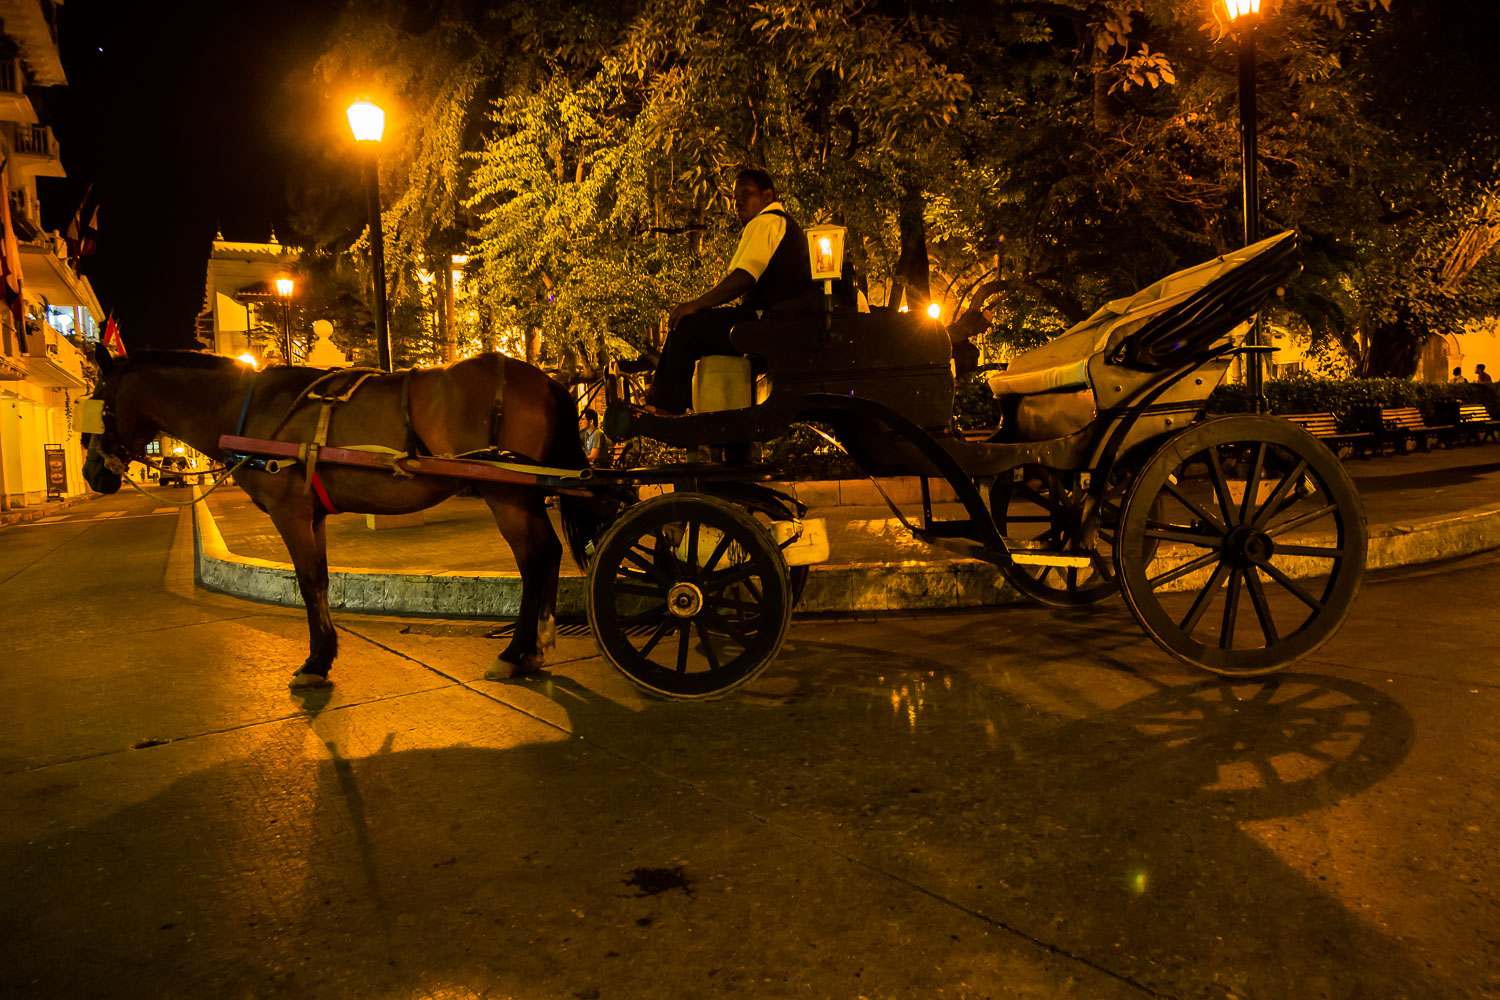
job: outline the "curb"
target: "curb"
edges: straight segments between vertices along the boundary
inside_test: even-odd
[[[803,613],[906,611],[984,607],[1026,602],[994,565],[975,559],[814,565],[797,611]],[[520,612],[520,575],[497,572],[392,572],[361,568],[330,569],[329,598],[330,608],[382,614],[490,618],[514,617]],[[1366,569],[1384,569],[1452,558],[1500,548],[1500,503],[1439,519],[1378,527],[1370,535]],[[194,507],[195,574],[203,587],[238,597],[288,606],[302,605],[291,563],[238,556],[229,551],[206,504]],[[585,578],[570,575],[559,580],[558,617],[582,618],[585,613]],[[1208,569],[1177,580],[1169,589],[1186,589],[1206,582]],[[1287,568],[1292,577],[1307,575],[1315,560],[1294,560]],[[1156,560],[1162,570],[1190,556],[1169,554]]]
[[[89,493],[75,495],[41,505],[24,507],[0,513],[0,526],[7,526],[20,523],[26,523],[50,516],[62,511],[94,499],[100,494]]]

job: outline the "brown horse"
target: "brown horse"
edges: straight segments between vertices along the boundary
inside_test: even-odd
[[[118,491],[124,467],[162,430],[223,463],[222,434],[298,442],[313,441],[322,406],[301,396],[326,370],[278,366],[259,372],[229,358],[193,352],[145,352],[116,360],[99,348],[100,383],[93,397],[104,401],[104,434],[91,434],[84,476],[91,487],[104,494]],[[458,455],[493,447],[555,467],[582,468],[587,465],[576,430],[577,409],[565,389],[529,364],[492,354],[409,374],[409,424],[432,455]],[[556,636],[554,616],[562,547],[547,517],[541,488],[485,482],[477,485],[519,565],[523,594],[514,637],[485,675],[489,679],[539,672]],[[293,561],[310,628],[310,655],[293,676],[293,688],[323,685],[338,648],[329,610],[324,497],[311,487],[303,464],[275,473],[242,466],[234,479],[278,529]],[[331,506],[341,512],[396,514],[422,510],[450,497],[470,481],[434,476],[403,477],[384,470],[320,463],[315,470]],[[376,445],[405,451],[409,437],[403,395],[404,373],[373,375],[331,413],[325,442],[332,446]],[[601,523],[589,499],[564,495],[558,504],[574,560],[584,566],[584,547]]]

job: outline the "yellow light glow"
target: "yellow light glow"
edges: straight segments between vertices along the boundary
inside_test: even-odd
[[[939,318],[941,314],[941,306],[935,302],[930,302],[927,307],[926,312],[929,317],[935,320]]]
[[[247,352],[238,356],[236,360],[249,366],[253,369],[258,369],[258,363],[255,357]]]
[[[898,309],[898,312],[903,313],[909,312],[909,308],[906,304],[902,304]]]
[[[379,142],[382,138],[385,125],[385,111],[380,107],[367,99],[360,99],[352,103],[347,110],[347,116],[354,138],[359,142]]]
[[[420,269],[417,273],[418,280],[424,285],[430,285],[435,281],[435,276],[432,272]]]
[[[1258,13],[1260,5],[1260,0],[1225,0],[1230,19],[1234,20],[1245,15]]]
[[[279,295],[283,297],[288,297],[292,296],[294,284],[292,279],[285,277],[276,279],[275,283]]]
[[[185,449],[181,446],[178,446],[173,449],[173,453],[177,455],[181,455],[185,453]]]
[[[822,253],[828,255],[832,253],[832,247],[831,240],[827,237],[821,237],[819,240],[819,246]]]

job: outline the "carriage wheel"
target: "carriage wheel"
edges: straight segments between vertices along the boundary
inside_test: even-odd
[[[726,502],[700,494],[673,492],[630,507],[605,533],[588,568],[588,621],[605,656],[638,686],[670,698],[687,700],[719,697],[759,675],[776,657],[788,629],[792,598],[787,565],[773,539],[750,515]]]
[[[1008,538],[1042,542],[1050,549],[1062,550],[1071,545],[1081,529],[1085,493],[1069,474],[1040,466],[1021,466],[1019,479],[1013,472],[999,475],[990,488],[991,511],[1000,533]],[[1097,530],[1091,543],[1081,548],[1095,555],[1091,567],[1067,567],[1012,564],[1001,567],[1002,572],[1018,591],[1037,602],[1054,607],[1080,607],[1095,604],[1112,596],[1118,589],[1113,562],[1115,533],[1128,479],[1113,473],[1102,497]]]
[[[1176,658],[1221,674],[1246,675],[1270,672],[1310,654],[1331,637],[1348,615],[1362,579],[1367,545],[1366,523],[1354,485],[1334,453],[1287,421],[1261,416],[1233,416],[1194,425],[1171,438],[1146,463],[1127,496],[1117,537],[1116,568],[1129,608],[1155,642]],[[1127,557],[1153,541],[1162,545],[1154,561]]]

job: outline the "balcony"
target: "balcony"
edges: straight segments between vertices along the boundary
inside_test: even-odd
[[[15,124],[14,128],[13,155],[15,167],[36,176],[66,177],[60,158],[60,145],[54,136],[50,127],[32,124]]]
[[[12,122],[34,125],[38,123],[39,119],[30,98],[25,91],[25,75],[20,58],[0,59],[0,122]]]
[[[83,389],[86,384],[82,376],[81,356],[78,350],[58,332],[45,324],[28,322],[25,357],[31,381],[39,385],[56,388]]]

